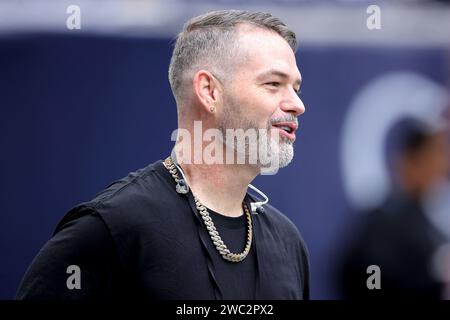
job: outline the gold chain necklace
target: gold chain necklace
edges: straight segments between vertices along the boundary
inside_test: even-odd
[[[193,195],[197,209],[201,216],[212,241],[215,247],[218,251],[222,257],[224,259],[231,262],[240,262],[246,258],[250,250],[252,241],[252,237],[253,233],[251,215],[244,200],[243,204],[244,211],[247,219],[247,239],[246,244],[242,253],[232,253],[227,247],[224,243],[219,234],[213,222],[207,209],[197,198],[193,193]],[[174,179],[177,185],[180,179],[177,172],[177,169],[171,157],[167,157],[163,163],[166,168],[170,173]]]

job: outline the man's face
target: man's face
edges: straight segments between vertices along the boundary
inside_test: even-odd
[[[218,126],[223,132],[225,128],[242,129],[267,129],[270,138],[266,145],[272,159],[274,154],[279,160],[279,167],[283,167],[289,164],[293,157],[293,144],[297,127],[297,117],[305,111],[304,106],[297,93],[300,88],[301,76],[296,64],[295,55],[287,42],[276,33],[248,26],[241,26],[239,34],[239,50],[245,57],[233,75],[231,80],[224,88],[224,100],[223,112],[218,121]],[[267,163],[264,159],[263,163]]]

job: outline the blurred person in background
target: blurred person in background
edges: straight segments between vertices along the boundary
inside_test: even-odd
[[[425,213],[424,200],[437,184],[444,179],[448,179],[450,171],[450,160],[449,133],[446,127],[433,128],[419,120],[408,118],[394,126],[388,137],[388,163],[391,173],[393,188],[391,194],[383,204],[376,208],[360,213],[360,224],[344,255],[339,273],[339,283],[345,298],[418,298],[439,299],[444,297],[444,279],[439,279],[434,272],[433,260],[435,252],[448,240],[445,234],[436,228]],[[366,270],[371,265],[379,266],[380,275],[380,289],[368,288],[367,281],[372,273]]]

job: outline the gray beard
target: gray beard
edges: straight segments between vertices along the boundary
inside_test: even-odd
[[[257,134],[257,142],[258,146],[257,151],[257,165],[260,167],[266,167],[271,165],[269,163],[275,159],[277,160],[277,168],[282,168],[287,166],[292,161],[294,154],[293,141],[281,136],[278,142],[270,137],[270,132],[272,128],[272,120],[269,120],[265,129],[268,136],[263,139],[260,134],[258,125],[243,115],[239,106],[235,100],[228,98],[224,106],[225,107],[223,117],[218,124],[218,128],[225,140],[224,142],[227,147],[236,152],[240,152],[237,149],[237,144],[235,140],[229,141],[226,138],[226,129],[242,129],[245,131],[249,129],[255,130]],[[248,140],[246,138],[245,145],[245,155],[246,163],[249,163],[250,153],[251,148]],[[276,121],[280,121],[284,120],[291,121],[296,118],[292,116],[287,119],[275,119]]]

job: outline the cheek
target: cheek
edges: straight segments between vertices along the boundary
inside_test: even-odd
[[[251,102],[254,114],[257,115],[262,120],[267,122],[269,120],[274,117],[278,110],[279,110],[277,101],[273,97],[266,94],[259,94],[254,97]]]
[[[269,113],[270,113],[267,109],[267,108],[265,100],[260,97],[256,95],[252,96],[248,96],[240,98],[242,99],[237,100],[240,108],[241,114],[247,117],[250,117],[255,119],[263,117]]]
[[[258,90],[258,88],[252,88],[252,89],[243,91],[243,90],[236,92],[234,97],[232,99],[233,101],[239,109],[239,115],[251,121],[260,128],[266,128],[270,125],[270,120],[275,117],[278,110],[278,104],[274,96],[262,90]]]

